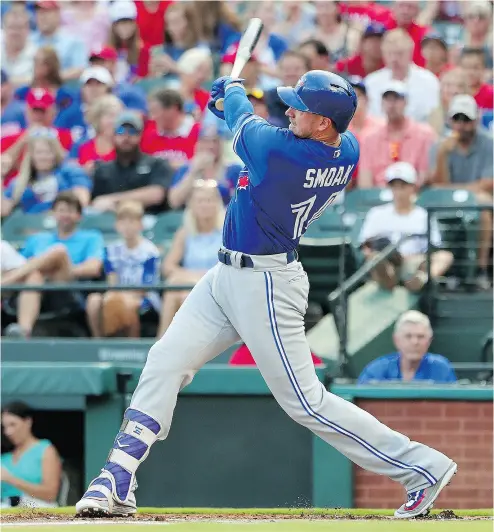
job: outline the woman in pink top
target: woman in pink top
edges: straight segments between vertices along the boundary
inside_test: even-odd
[[[110,25],[110,20],[107,8],[99,2],[92,0],[83,0],[83,1],[61,2],[62,10],[62,23],[64,30],[73,35],[76,35],[83,40],[88,50],[102,47],[106,42]]]

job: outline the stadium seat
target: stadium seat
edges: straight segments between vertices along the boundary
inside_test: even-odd
[[[166,84],[162,78],[149,78],[144,78],[140,79],[134,83],[134,86],[142,89],[146,95],[155,90],[166,87]]]
[[[170,211],[157,216],[154,226],[144,230],[144,235],[155,243],[160,248],[166,247],[171,241],[175,233],[181,226],[183,222],[183,211]]]
[[[8,241],[16,248],[22,247],[26,239],[33,234],[43,231],[49,231],[55,229],[55,221],[53,217],[46,213],[32,214],[26,214],[19,210],[17,210],[2,223],[2,238]]]
[[[346,210],[361,213],[365,213],[372,207],[392,201],[392,194],[390,188],[373,188],[369,189],[354,189],[348,192],[345,196],[343,204]]]
[[[119,238],[115,228],[115,222],[116,220],[114,212],[106,212],[104,213],[96,213],[86,214],[82,219],[80,225],[80,229],[89,230],[99,230],[103,235],[105,242],[108,242]]]

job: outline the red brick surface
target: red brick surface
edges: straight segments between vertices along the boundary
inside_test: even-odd
[[[459,469],[451,484],[441,494],[435,504],[435,508],[493,508],[493,402],[440,401],[426,400],[422,401],[358,400],[358,405],[392,428],[407,435],[411,439],[429,445],[448,455],[458,463]],[[400,506],[404,501],[404,491],[400,485],[384,477],[373,474],[355,466],[354,471],[354,483],[355,506],[365,508],[392,508]]]

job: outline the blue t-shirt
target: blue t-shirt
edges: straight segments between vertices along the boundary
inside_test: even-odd
[[[57,232],[43,232],[35,234],[28,238],[22,251],[23,256],[26,258],[36,257],[43,253],[56,244],[63,244],[66,248],[72,264],[76,265],[81,264],[90,259],[96,259],[103,260],[104,256],[104,242],[102,234],[98,231],[94,230],[77,230],[65,239],[60,239]]]
[[[420,364],[414,376],[413,381],[431,381],[435,383],[449,383],[456,382],[457,378],[449,360],[443,356],[438,354],[426,353],[422,359]],[[400,366],[400,353],[393,353],[378,358],[367,365],[358,378],[358,384],[367,384],[373,381],[402,381],[402,376]]]
[[[14,99],[5,107],[1,115],[1,136],[4,137],[18,134],[27,127],[27,124],[25,116],[25,107],[23,103]]]
[[[234,128],[233,149],[245,164],[239,176],[235,193],[228,206],[223,233],[223,244],[228,249],[256,255],[287,253],[296,249],[300,238],[312,222],[318,219],[350,181],[359,159],[359,145],[352,133],[346,132],[341,135],[341,146],[333,147],[314,140],[297,138],[291,131],[273,126],[263,119],[250,113],[240,115]],[[228,88],[227,97],[231,102],[225,112],[228,122],[230,109],[238,109],[246,98],[244,90],[237,87]]]
[[[19,202],[19,205],[25,213],[37,213],[46,211],[51,209],[54,200],[59,192],[72,189],[76,187],[81,187],[92,190],[92,182],[89,177],[80,166],[69,164],[64,164],[45,176],[39,176],[27,186],[23,193]],[[16,184],[16,178],[9,183],[4,195],[8,199],[12,199]]]

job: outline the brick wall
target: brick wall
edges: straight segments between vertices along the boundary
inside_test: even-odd
[[[450,486],[441,493],[434,506],[436,508],[493,508],[493,402],[440,401],[380,400],[358,400],[358,405],[392,428],[407,435],[410,439],[422,442],[435,448],[446,454],[457,462],[459,469]],[[401,486],[385,477],[373,474],[355,466],[354,471],[354,483],[355,506],[365,508],[392,508],[400,506],[404,501],[404,491]]]

